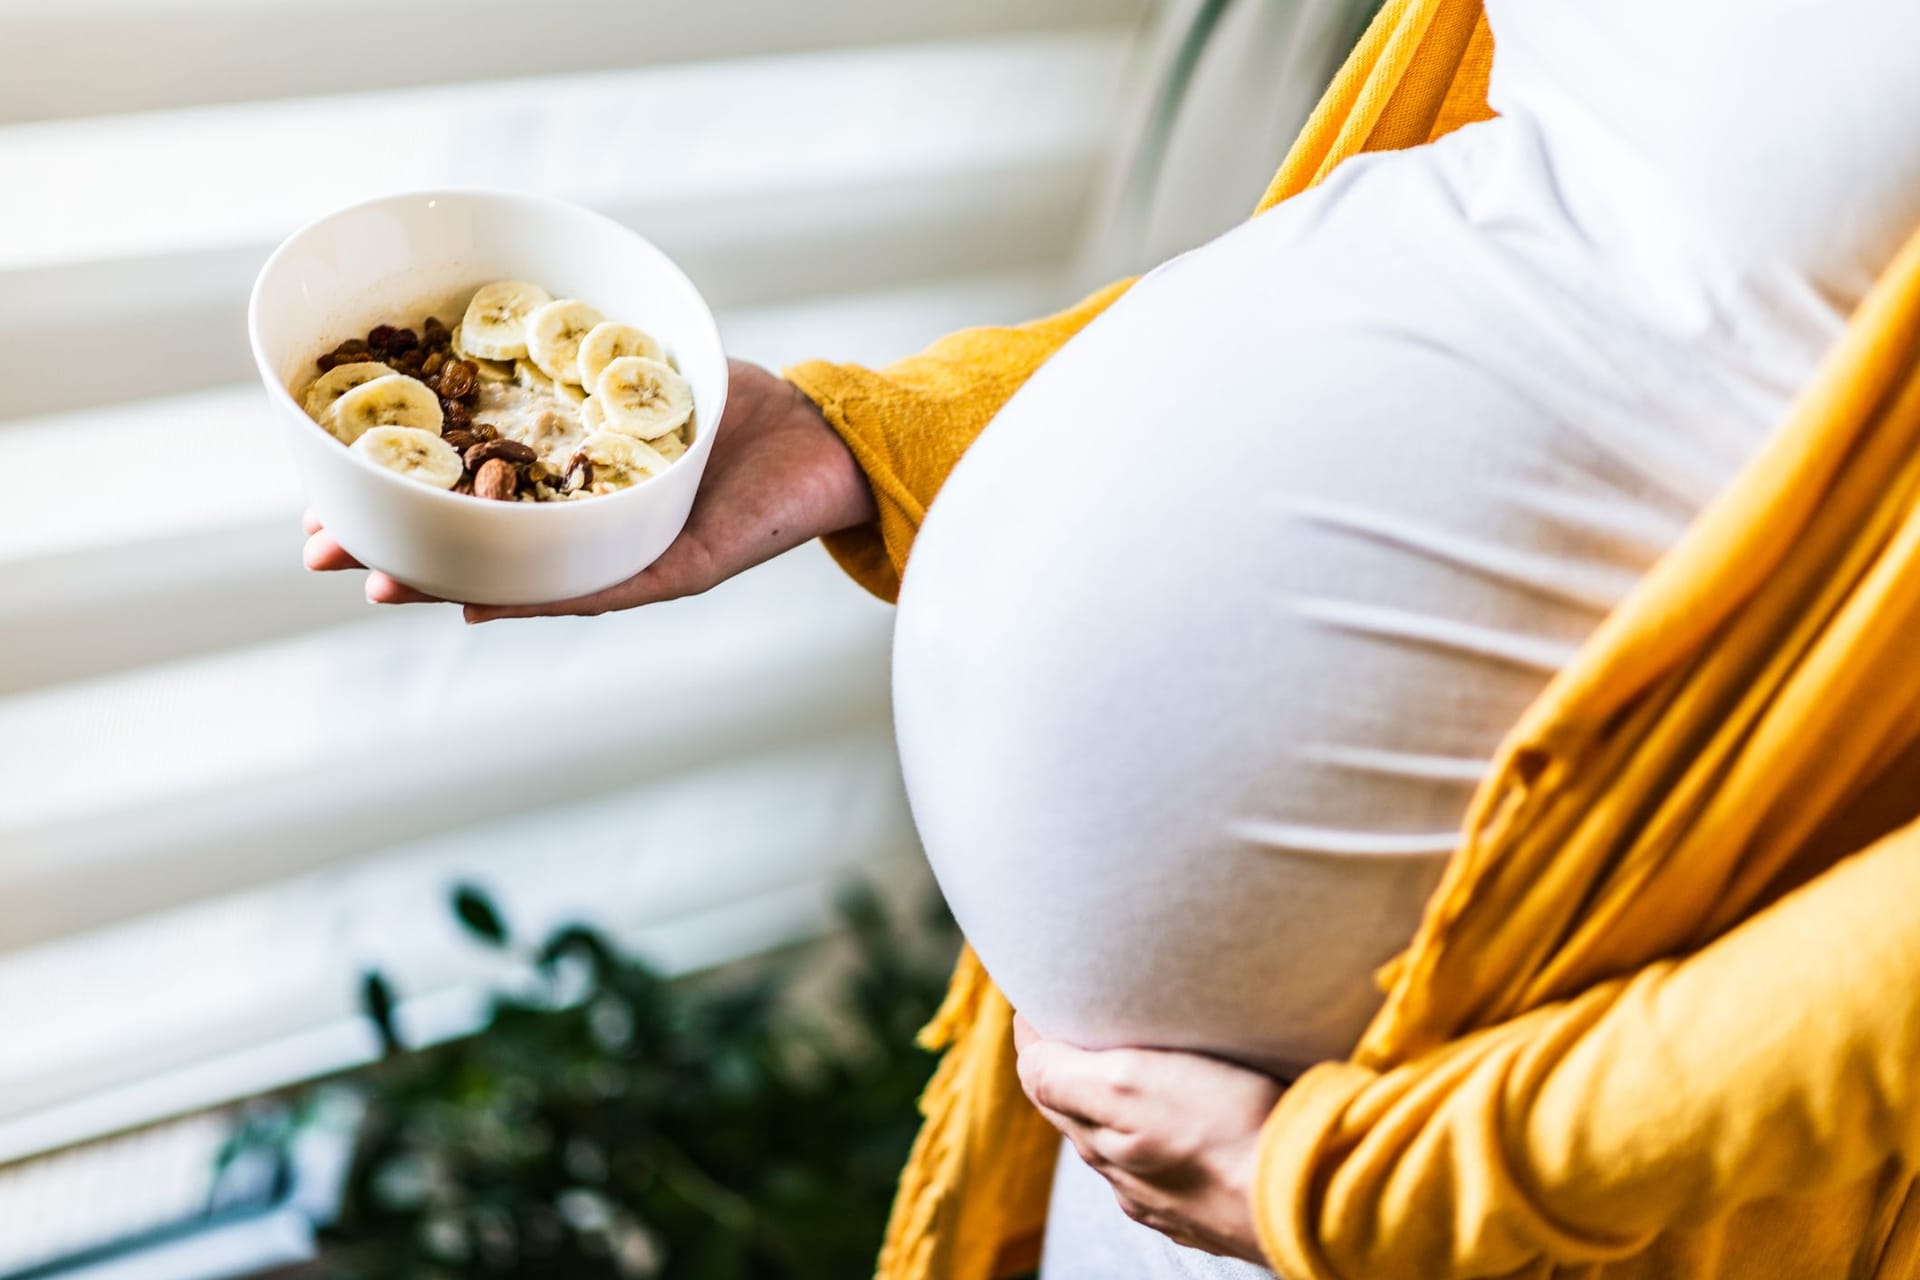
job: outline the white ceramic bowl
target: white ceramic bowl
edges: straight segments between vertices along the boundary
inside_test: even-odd
[[[726,362],[712,315],[693,284],[663,253],[633,231],[594,212],[559,201],[500,191],[446,190],[394,195],[334,212],[296,232],[270,257],[255,283],[248,315],[254,356],[313,511],[349,554],[410,586],[447,599],[486,604],[539,604],[595,592],[630,577],[659,557],[683,527],[722,415],[728,384]],[[558,297],[581,297],[613,319],[638,325],[659,338],[693,388],[695,432],[687,452],[661,475],[629,489],[572,502],[544,504],[491,502],[420,485],[377,466],[342,445],[305,415],[294,394],[316,375],[315,358],[380,323],[416,327],[430,313],[453,325],[477,287],[500,278],[531,280]]]

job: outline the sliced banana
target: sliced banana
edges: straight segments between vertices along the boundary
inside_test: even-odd
[[[414,481],[440,489],[451,489],[461,478],[464,469],[461,455],[435,432],[403,426],[373,426],[361,433],[352,445],[353,449],[378,465]]]
[[[460,325],[460,340],[463,353],[490,359],[518,359],[528,355],[526,324],[532,313],[550,301],[550,295],[538,285],[522,281],[501,281],[482,286],[469,303]]]
[[[493,360],[478,356],[465,348],[463,337],[463,326],[457,325],[451,330],[450,343],[454,354],[474,364],[481,379],[502,383],[514,381],[513,361],[507,360]]]
[[[577,360],[579,380],[587,388],[596,387],[601,372],[616,358],[635,356],[665,362],[663,349],[657,340],[640,328],[629,324],[607,321],[595,325],[580,342]]]
[[[582,426],[590,433],[604,430],[606,425],[603,405],[597,396],[590,395],[579,405],[579,415]]]
[[[556,395],[562,402],[576,407],[582,405],[588,398],[590,393],[583,387],[570,382],[557,381],[553,384]]]
[[[690,417],[693,407],[690,383],[665,363],[637,356],[615,358],[603,369],[595,383],[595,397],[602,401],[606,428],[642,440],[651,440],[675,430]]]
[[[606,493],[632,486],[662,472],[671,464],[648,444],[630,436],[603,429],[587,437],[580,450],[592,465],[592,481],[588,487],[595,493]]]
[[[534,363],[555,382],[581,382],[578,357],[582,340],[605,319],[602,314],[586,303],[572,298],[545,303],[527,317],[525,330],[527,354]]]
[[[517,383],[526,389],[549,395],[553,394],[554,388],[553,380],[527,358],[514,361],[514,376]]]
[[[341,394],[320,418],[320,424],[337,438],[350,445],[369,429],[384,426],[408,427],[439,435],[445,418],[438,397],[422,382],[403,374],[388,374],[363,383]]]
[[[657,438],[648,443],[669,462],[676,461],[685,454],[687,446],[682,438],[684,428]]]
[[[317,421],[347,391],[378,378],[395,373],[393,369],[383,363],[370,361],[339,365],[322,375],[307,389],[303,401],[303,406],[308,415]]]

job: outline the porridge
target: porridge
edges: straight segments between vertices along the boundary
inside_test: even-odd
[[[662,472],[684,453],[693,433],[691,389],[654,337],[635,326],[608,320],[584,301],[552,298],[534,283],[503,280],[478,289],[454,328],[430,315],[417,330],[383,324],[318,358],[318,376],[296,393],[308,415],[341,442],[376,464],[419,483],[489,500],[535,502],[575,500],[625,489]]]

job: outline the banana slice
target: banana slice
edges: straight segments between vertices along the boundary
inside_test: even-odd
[[[461,478],[464,468],[461,455],[435,432],[401,426],[374,426],[361,433],[351,446],[354,450],[380,466],[417,482],[440,489],[451,489]]]
[[[597,396],[590,395],[579,405],[579,415],[582,426],[590,433],[604,430],[606,426],[604,411],[602,403]]]
[[[525,334],[527,354],[538,367],[557,383],[581,382],[578,357],[582,340],[605,319],[602,314],[586,303],[573,298],[546,303],[527,316]]]
[[[636,356],[664,362],[664,353],[660,344],[652,336],[635,326],[616,322],[603,322],[594,326],[580,342],[577,361],[579,380],[584,387],[591,388],[597,386],[599,375],[612,360],[627,356]]]
[[[595,397],[601,400],[607,429],[643,440],[651,440],[674,430],[687,420],[694,408],[690,386],[684,378],[665,363],[637,356],[616,357],[603,369],[595,383]]]
[[[538,285],[522,281],[500,281],[481,287],[469,303],[459,328],[463,352],[489,359],[516,359],[527,356],[526,322],[533,312],[550,301],[550,295]]]
[[[383,426],[409,427],[439,435],[445,418],[438,397],[422,382],[403,374],[388,374],[356,386],[339,396],[320,418],[320,425],[349,446],[371,428]]]
[[[562,381],[556,381],[553,385],[557,397],[563,402],[577,407],[583,404],[588,398],[590,393],[583,387],[570,382]]]
[[[393,369],[382,363],[370,361],[339,365],[322,375],[307,389],[303,401],[303,407],[309,416],[319,421],[325,412],[347,391],[380,377],[396,373]]]
[[[649,445],[628,435],[602,429],[587,437],[580,450],[592,465],[592,481],[588,487],[595,493],[606,493],[632,486],[664,471],[671,464]]]
[[[555,382],[529,360],[521,359],[514,362],[514,381],[527,390],[547,395],[555,395]]]
[[[450,341],[454,354],[474,364],[481,379],[502,383],[514,381],[513,361],[508,360],[494,360],[478,356],[466,349],[463,339],[463,326],[457,325],[451,330]]]
[[[657,438],[648,443],[669,462],[676,461],[685,454],[687,446],[682,438],[683,428]]]

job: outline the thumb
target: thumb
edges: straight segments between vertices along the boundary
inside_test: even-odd
[[[1023,1051],[1029,1046],[1042,1038],[1030,1022],[1022,1015],[1016,1012],[1013,1021],[1014,1044],[1017,1052]]]

